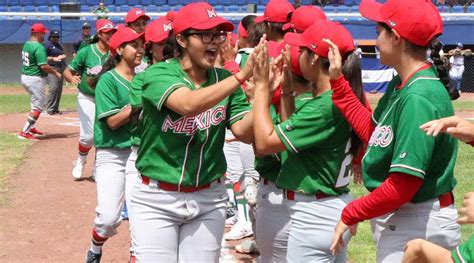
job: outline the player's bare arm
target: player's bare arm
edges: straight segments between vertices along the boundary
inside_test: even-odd
[[[403,263],[427,262],[432,263],[450,263],[454,262],[451,256],[451,252],[444,248],[432,243],[422,239],[415,239],[407,242],[405,253],[402,262]]]
[[[468,143],[474,141],[474,124],[457,116],[449,117],[431,121],[424,124],[420,126],[420,130],[421,129],[426,132],[428,136],[436,136],[440,133],[447,133],[456,138],[464,142]]]
[[[107,118],[106,122],[109,127],[113,130],[115,130],[121,127],[129,122],[132,109],[130,105],[128,105],[123,108],[122,108],[120,112]]]
[[[64,77],[65,78],[67,82],[69,82],[73,84],[79,84],[81,80],[81,78],[80,76],[76,74],[77,73],[69,68],[66,68],[63,73]]]
[[[60,73],[50,66],[46,64],[42,64],[44,65],[40,65],[41,70],[47,73],[53,74],[57,77],[60,78],[62,77],[61,73]]]

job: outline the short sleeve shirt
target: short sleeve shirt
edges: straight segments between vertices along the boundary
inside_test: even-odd
[[[332,196],[336,196],[349,191],[348,186],[350,175],[350,167],[352,156],[349,152],[351,131],[349,126],[340,112],[334,105],[331,99],[332,91],[328,91],[323,94],[309,100],[293,113],[289,119],[275,126],[275,131],[288,150],[281,153],[281,170],[277,182],[277,186],[283,189],[290,190],[305,194],[323,193]]]
[[[102,69],[102,67],[106,60],[109,56],[109,52],[104,54],[98,49],[97,44],[92,44],[80,49],[80,50],[69,65],[68,67],[72,70],[80,74],[81,74],[81,81],[78,86],[79,90],[84,94],[90,96],[95,96],[95,90],[89,86],[88,81],[92,78],[98,75]]]
[[[131,124],[128,123],[114,130],[109,127],[106,122],[107,118],[120,112],[123,108],[129,104],[129,95],[131,83],[125,79],[114,69],[103,74],[98,81],[96,89],[96,120],[94,124],[94,143],[97,148],[105,148],[126,149],[131,147]]]
[[[453,174],[457,153],[457,140],[446,134],[442,134],[436,137],[428,136],[418,127],[426,122],[436,119],[452,116],[454,112],[448,93],[438,78],[434,68],[430,67],[415,73],[400,90],[395,88],[402,84],[400,79],[397,75],[389,84],[387,93],[379,103],[374,113],[373,120],[376,124],[375,130],[371,136],[367,150],[363,160],[363,175],[365,185],[370,192],[380,186],[387,178],[390,173],[398,172],[408,174],[423,179],[423,184],[412,200],[413,203],[422,202],[439,196],[452,190],[456,183]]]
[[[203,185],[219,179],[226,172],[226,163],[223,150],[226,125],[227,127],[242,119],[249,110],[249,106],[245,95],[240,88],[213,107],[195,116],[183,116],[165,107],[165,103],[168,98],[175,90],[183,87],[192,90],[196,89],[189,77],[182,69],[177,59],[171,59],[153,65],[145,71],[143,101],[143,129],[140,148],[138,152],[137,167],[142,174],[155,180],[159,180],[178,185],[189,186]],[[227,70],[212,68],[207,71],[207,82],[202,84],[200,88],[206,88],[232,75]]]
[[[25,75],[32,76],[46,76],[47,74],[40,69],[41,65],[47,64],[47,57],[45,47],[40,43],[36,41],[28,41],[23,45],[22,54],[22,64],[21,73]]]
[[[130,97],[130,104],[132,108],[132,111],[136,112],[137,111],[141,112],[143,104],[142,101],[142,92],[144,81],[145,73],[141,72],[134,77],[131,84]],[[131,129],[132,135],[132,145],[139,146],[141,138],[140,140],[142,129],[140,120],[135,115],[132,119],[132,125]]]

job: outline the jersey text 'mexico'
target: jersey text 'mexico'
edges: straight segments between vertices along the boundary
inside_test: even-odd
[[[395,88],[402,84],[400,79],[397,75],[389,84],[386,94],[381,98],[373,115],[375,129],[369,141],[369,145],[363,160],[363,172],[364,184],[370,192],[381,185],[393,171],[409,174],[423,179],[423,184],[412,200],[416,203],[425,201],[439,196],[452,190],[456,183],[453,174],[457,153],[457,143],[455,139],[446,134],[442,134],[435,137],[428,136],[418,127],[429,121],[454,115],[454,111],[447,91],[439,79],[433,67],[419,71],[412,76],[400,90]]]
[[[137,169],[144,175],[153,179],[184,186],[197,186],[209,183],[221,177],[226,172],[226,162],[224,157],[223,148],[225,133],[225,128],[242,119],[250,109],[243,92],[240,88],[213,107],[193,117],[185,117],[163,106],[170,94],[178,88],[186,87],[192,90],[196,89],[185,72],[181,68],[178,60],[171,59],[151,66],[145,71],[143,91],[143,115],[142,124],[143,132],[137,160]],[[212,68],[207,71],[208,78],[206,83],[202,84],[202,89],[214,84],[232,75],[227,70]]]

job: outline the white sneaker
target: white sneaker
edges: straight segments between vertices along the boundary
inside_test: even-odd
[[[231,217],[230,217],[225,220],[225,228],[229,228],[234,226],[237,223],[238,219],[236,215],[235,215]]]
[[[72,175],[75,179],[80,179],[82,176],[84,167],[86,163],[86,159],[81,156],[79,156],[78,159],[73,162],[74,168],[73,166]]]
[[[225,240],[239,240],[253,235],[253,230],[252,232],[251,224],[244,222],[240,222],[239,220],[229,232],[224,235]]]

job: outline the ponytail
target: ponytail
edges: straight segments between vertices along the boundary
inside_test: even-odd
[[[430,57],[437,72],[438,76],[448,92],[451,99],[452,100],[458,99],[460,95],[456,88],[450,88],[449,83],[449,73],[448,64],[439,54],[439,53],[442,48],[442,43],[436,38],[434,38],[431,42],[429,47],[431,51],[430,53]]]
[[[88,83],[91,88],[95,89],[99,80],[102,75],[115,67],[121,60],[121,59],[120,55],[116,54],[113,56],[109,56],[106,60],[100,72],[94,77],[89,80]]]

